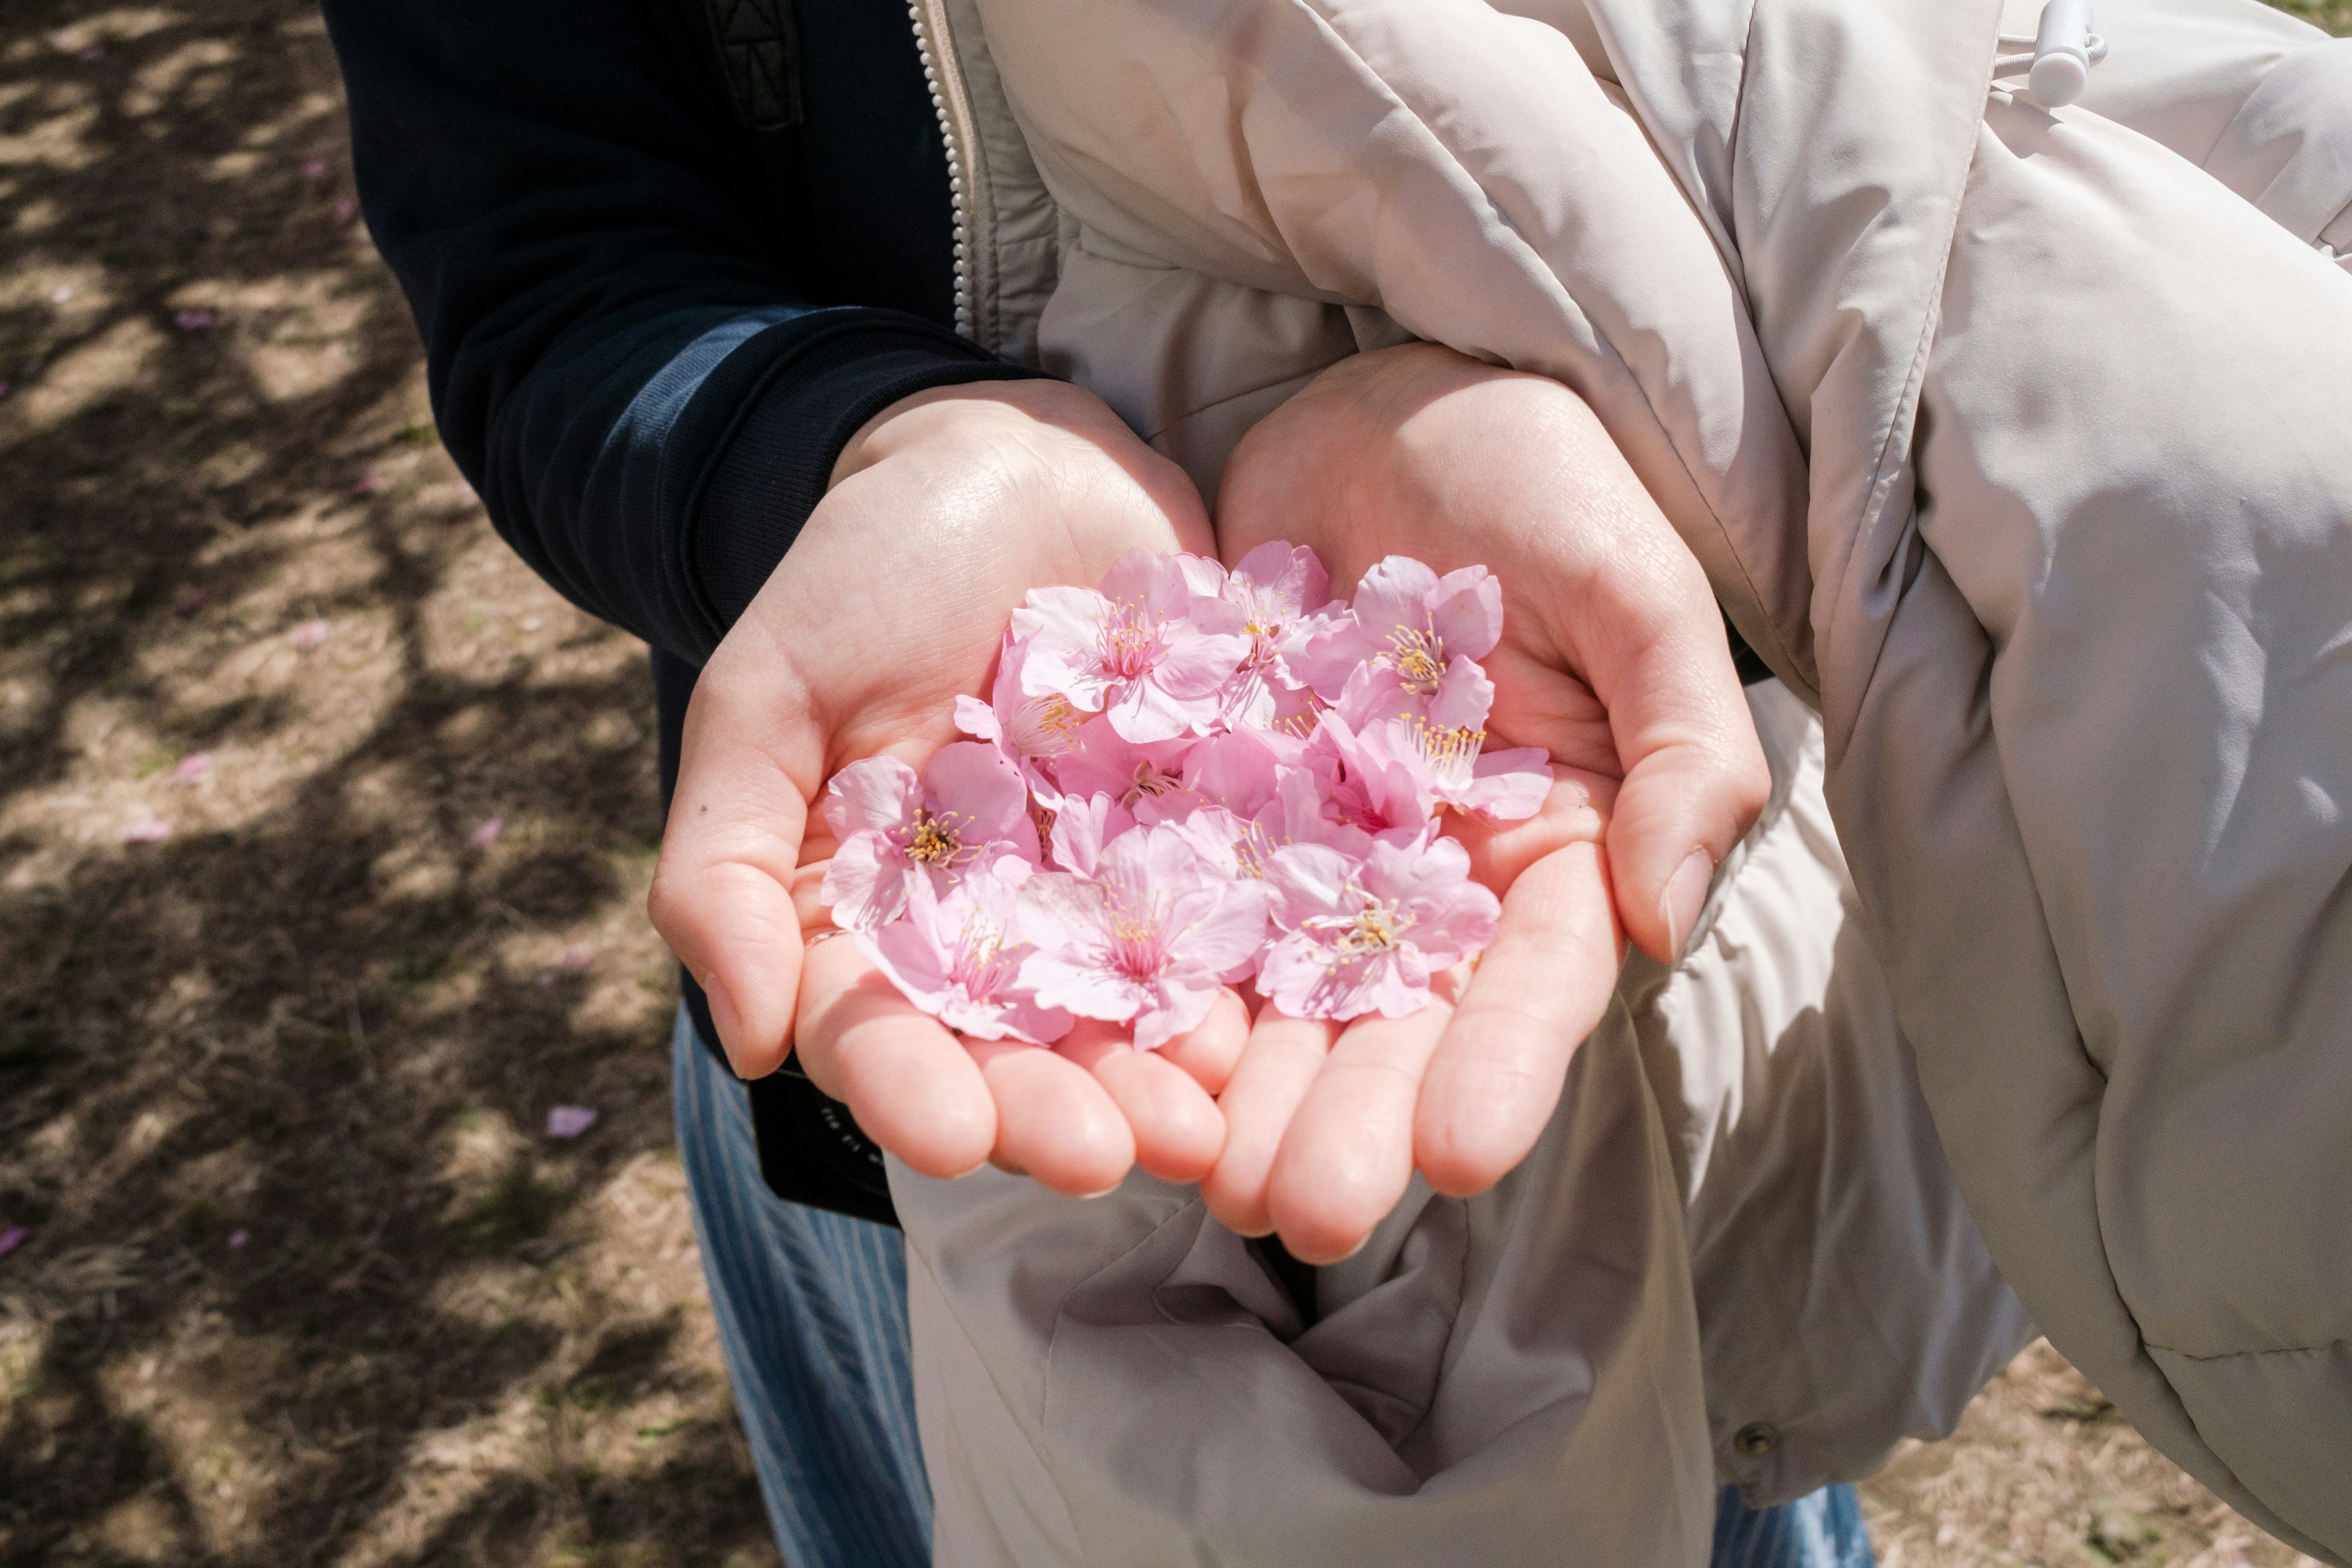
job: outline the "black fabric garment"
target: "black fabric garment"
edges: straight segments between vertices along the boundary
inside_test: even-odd
[[[738,104],[710,11],[743,12],[698,0],[326,0],[325,14],[346,76],[362,201],[373,234],[406,292],[427,351],[428,379],[444,439],[502,533],[549,582],[582,606],[698,664],[788,547],[844,440],[872,411],[925,384],[1023,374],[952,333],[952,236],[946,163],[909,24],[894,0],[812,0],[797,12],[795,122],[778,125],[775,102]]]
[[[665,804],[675,777],[677,736],[696,671],[782,558],[818,499],[843,443],[876,411],[925,386],[1030,374],[953,333],[952,226],[946,160],[908,17],[892,0],[324,0],[323,11],[345,75],[362,211],[417,320],[441,437],[509,544],[572,603],[645,638],[655,649]],[[805,1131],[843,1121],[795,1074],[754,1096],[764,1157],[782,1194],[887,1220],[863,1153],[839,1170],[832,1150],[795,1176]],[[716,1038],[696,987],[687,996],[706,1041]]]

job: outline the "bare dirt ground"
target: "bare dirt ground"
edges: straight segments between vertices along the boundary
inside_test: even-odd
[[[296,0],[107,7],[79,0],[11,0],[0,23],[0,1564],[772,1563],[774,1557],[719,1365],[668,1125],[665,1050],[672,974],[639,910],[657,835],[650,689],[639,647],[559,602],[499,544],[435,438],[410,322],[353,214],[336,70],[316,15]],[[1885,1562],[1904,1564],[2294,1562],[2140,1443],[2054,1352],[2038,1346],[1979,1400],[1954,1441],[1907,1450],[1865,1491]],[[599,1113],[577,1139],[545,1135],[558,1105]],[[2310,14],[2352,30],[2352,0]]]

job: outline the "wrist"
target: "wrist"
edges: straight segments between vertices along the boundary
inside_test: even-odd
[[[1066,381],[1025,379],[969,383],[924,388],[887,405],[869,418],[843,446],[829,477],[828,489],[892,457],[913,451],[951,447],[1002,452],[1010,442],[1026,445],[1049,429],[1083,433],[1098,441],[1108,434],[1134,439],[1106,405],[1092,394]]]

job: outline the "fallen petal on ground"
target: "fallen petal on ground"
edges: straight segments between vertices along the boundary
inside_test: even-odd
[[[598,1111],[591,1107],[560,1105],[551,1109],[546,1119],[545,1136],[553,1139],[572,1139],[578,1137],[593,1127],[598,1119]]]

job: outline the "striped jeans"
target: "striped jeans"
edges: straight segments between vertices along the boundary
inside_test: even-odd
[[[921,1568],[929,1562],[930,1496],[916,1435],[902,1242],[896,1230],[775,1199],[761,1178],[747,1096],[699,1041],[681,1007],[672,1042],[675,1115],[698,1237],[725,1360],[779,1549],[789,1568]],[[1749,1510],[1728,1487],[1721,1493],[1710,1568],[1869,1568],[1874,1559],[1852,1488],[1836,1485],[1777,1508]]]

